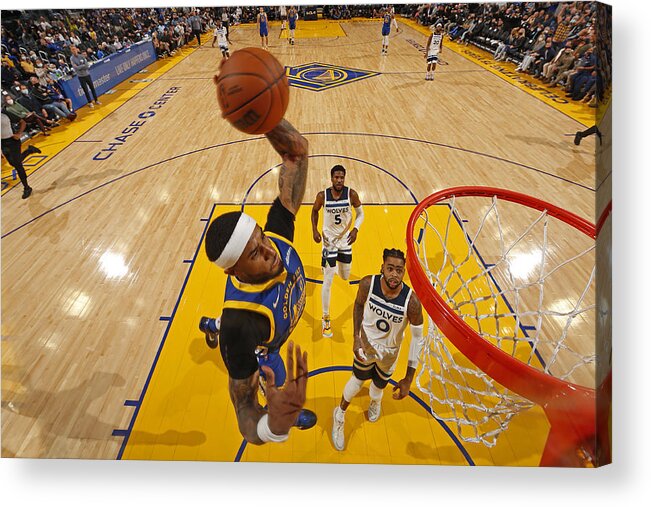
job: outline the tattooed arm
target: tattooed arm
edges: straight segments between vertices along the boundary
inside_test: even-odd
[[[275,374],[272,369],[267,366],[262,367],[266,378],[267,420],[267,429],[274,435],[278,437],[287,435],[294,424],[306,400],[306,391],[308,370],[307,353],[302,351],[300,346],[296,345],[290,340],[287,346],[287,377],[283,386],[275,386]],[[229,376],[229,391],[236,413],[240,433],[250,444],[261,445],[270,440],[261,440],[258,430],[258,423],[266,412],[258,402],[258,391],[259,371],[245,379],[237,380]]]
[[[305,192],[308,162],[308,141],[284,118],[277,126],[265,135],[273,147],[282,156],[282,163],[279,176],[279,199],[285,208],[295,215],[299,209]]]
[[[257,433],[257,425],[260,418],[264,415],[265,411],[258,402],[258,392],[259,372],[256,371],[253,375],[245,379],[234,379],[229,377],[229,392],[237,417],[239,430],[243,437],[250,443],[260,445],[264,443],[259,437]]]

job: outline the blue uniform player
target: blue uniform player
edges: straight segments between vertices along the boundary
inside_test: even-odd
[[[288,17],[289,32],[289,36],[288,40],[290,45],[294,45],[295,41],[294,37],[295,35],[296,23],[298,16],[296,9],[292,6],[289,10]]]
[[[268,49],[268,19],[263,7],[259,7],[259,12],[257,16],[257,24],[259,32],[261,39],[261,45],[263,49]]]
[[[309,428],[316,424],[316,414],[302,408],[305,402],[307,377],[307,355],[289,341],[286,369],[279,352],[301,318],[305,304],[305,274],[301,260],[293,245],[295,215],[300,207],[305,191],[308,161],[308,145],[306,139],[285,119],[276,127],[265,135],[283,160],[279,176],[279,195],[270,207],[263,230],[253,218],[242,212],[231,212],[222,215],[212,222],[206,234],[205,247],[208,259],[224,270],[227,278],[221,319],[202,317],[199,327],[205,334],[209,347],[219,347],[229,375],[229,391],[236,413],[241,434],[250,443],[282,442],[287,439],[290,427]],[[260,377],[266,380],[264,391],[267,401],[267,409],[263,409],[257,401]]]
[[[389,36],[391,29],[392,24],[396,28],[397,33],[400,31],[397,24],[393,10],[390,6],[384,10],[383,16],[382,35],[382,55],[387,55],[388,51],[389,40]]]

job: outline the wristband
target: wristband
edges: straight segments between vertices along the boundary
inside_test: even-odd
[[[264,414],[259,420],[257,426],[257,433],[259,438],[264,442],[274,442],[279,443],[283,442],[287,440],[290,434],[281,435],[277,435],[273,433],[270,429],[268,425],[268,414]]]

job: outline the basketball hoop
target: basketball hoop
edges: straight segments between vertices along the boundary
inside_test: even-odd
[[[516,414],[537,404],[542,407],[551,426],[540,462],[540,466],[595,466],[610,458],[608,440],[597,423],[594,322],[596,318],[594,253],[597,231],[594,225],[574,214],[541,200],[508,190],[484,187],[458,187],[436,192],[417,205],[409,219],[407,231],[407,267],[413,287],[430,317],[427,346],[423,349],[417,377],[417,386],[429,396],[432,409],[442,419],[455,423],[460,438],[492,447]],[[608,379],[600,379],[600,392],[611,385]],[[608,206],[598,223],[601,228],[610,210]],[[455,354],[455,347],[466,359]]]

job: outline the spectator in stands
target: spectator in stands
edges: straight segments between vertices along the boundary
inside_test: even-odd
[[[560,19],[553,36],[552,41],[556,48],[560,47],[564,43],[568,36],[570,32],[571,26],[571,16],[568,14],[561,18]]]
[[[64,102],[66,106],[70,113],[76,115],[73,108],[71,99],[66,97],[65,96],[62,89],[56,80],[48,77],[46,89],[47,89],[49,95],[55,103],[59,101]]]
[[[0,79],[3,87],[8,87],[12,85],[15,81],[20,81],[23,77],[18,69],[11,65],[6,61],[2,61],[2,65],[0,73]]]
[[[30,59],[25,55],[21,56],[20,66],[22,70],[23,75],[28,78],[33,75],[36,75],[34,65]]]
[[[544,83],[549,83],[551,87],[556,87],[560,81],[566,79],[575,61],[574,50],[569,46],[562,49],[559,53],[551,62],[544,64],[542,74]]]
[[[89,62],[94,62],[98,61],[98,59],[95,53],[91,47],[88,47],[85,52],[86,53],[86,57]]]
[[[64,100],[56,100],[50,96],[50,93],[47,87],[42,85],[34,78],[32,78],[32,86],[31,95],[47,113],[49,118],[65,118],[71,121],[75,120],[77,115],[69,110]]]
[[[33,125],[37,125],[38,127],[45,136],[49,136],[50,127],[46,126],[42,118],[35,113],[29,110],[14,100],[9,94],[4,96],[5,111],[14,123],[18,123],[22,120],[24,120],[27,126]]]
[[[526,72],[531,64],[534,62],[538,55],[538,52],[544,47],[546,38],[544,33],[541,33],[531,47],[526,53],[522,61],[516,68],[516,72]]]
[[[547,38],[545,45],[539,52],[537,57],[532,64],[532,71],[534,76],[537,77],[541,75],[542,71],[544,65],[552,61],[556,55],[556,50],[553,45],[553,38]]]
[[[516,42],[518,35],[519,30],[517,27],[512,29],[509,36],[507,40],[499,42],[493,56],[496,61],[502,61],[506,60],[507,53],[510,49]]]
[[[58,126],[56,115],[50,115],[47,109],[43,108],[42,104],[38,100],[31,89],[21,82],[20,87],[20,96],[16,98],[16,102],[31,112],[35,113],[47,127]],[[37,84],[39,80],[35,77],[32,78]]]
[[[566,91],[566,96],[571,96],[573,100],[578,100],[582,99],[588,90],[596,81],[596,60],[592,48],[586,51],[584,56],[578,61],[574,72],[570,74]]]

